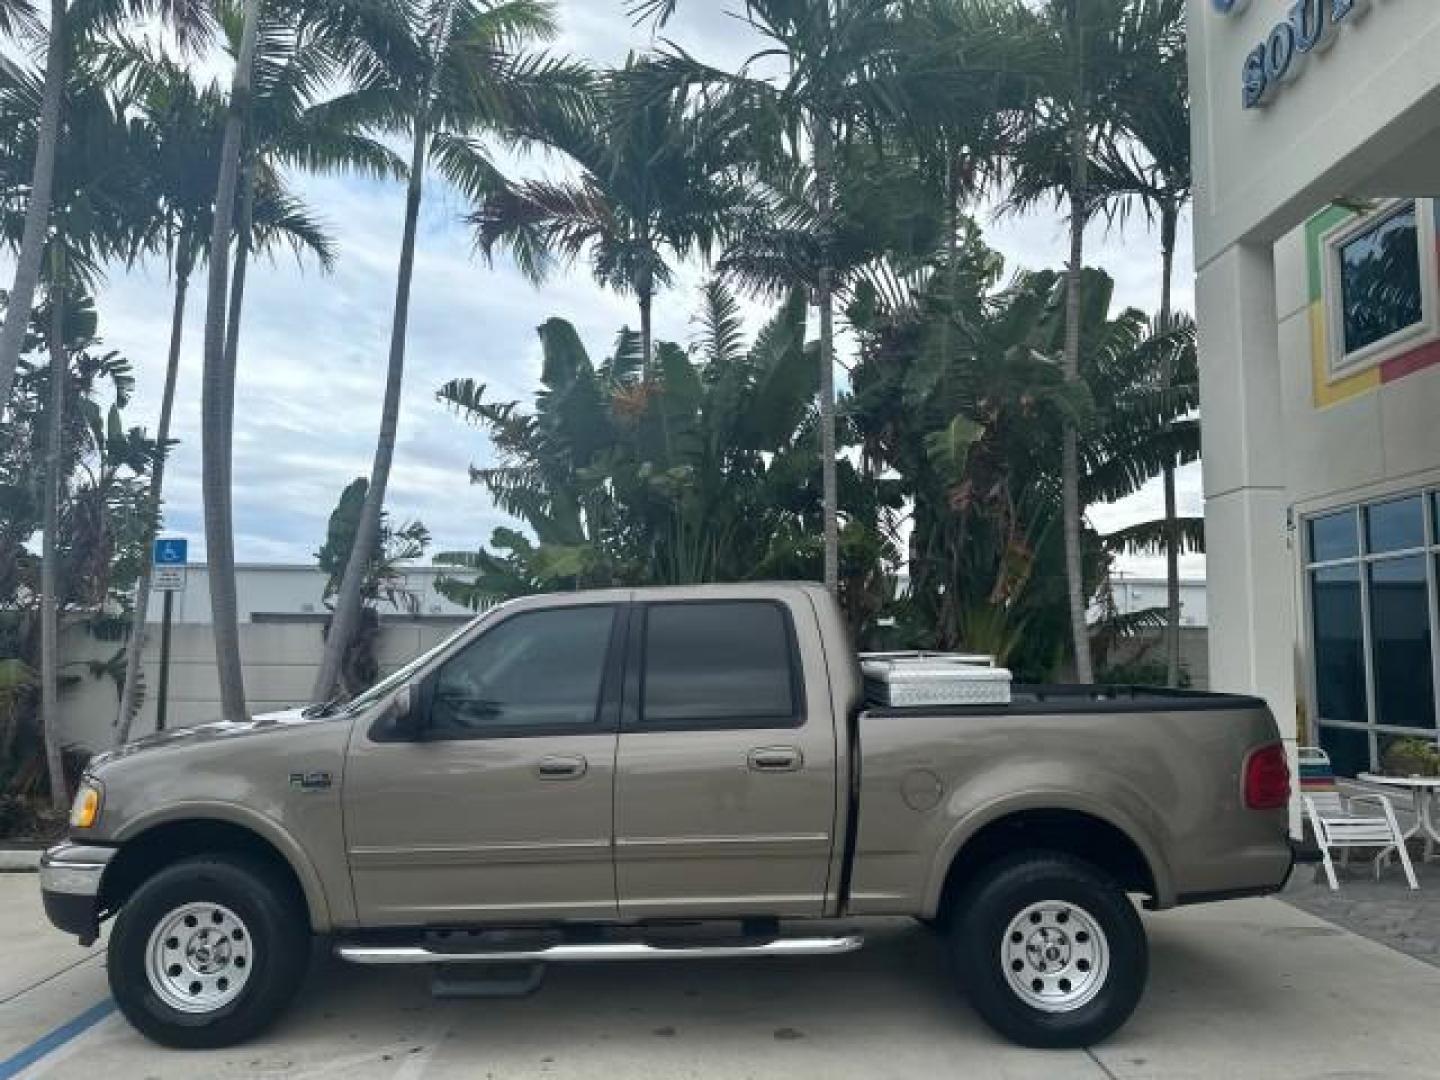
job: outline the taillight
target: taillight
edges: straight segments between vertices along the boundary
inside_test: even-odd
[[[1245,806],[1252,810],[1273,810],[1287,807],[1290,799],[1290,773],[1283,743],[1277,742],[1260,747],[1251,752],[1245,763],[1243,785]]]

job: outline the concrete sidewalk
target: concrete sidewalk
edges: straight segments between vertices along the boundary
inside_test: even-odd
[[[1298,866],[1281,898],[1315,916],[1440,967],[1440,860],[1423,863],[1417,849],[1412,857],[1420,889],[1408,890],[1399,865],[1393,859],[1377,880],[1371,861],[1356,854],[1349,868],[1336,867],[1342,888],[1331,891],[1319,866]]]
[[[1127,1029],[1094,1052],[1045,1053],[1015,1049],[990,1034],[951,987],[933,934],[904,919],[875,925],[865,950],[839,958],[556,967],[538,995],[523,1000],[436,1002],[429,999],[425,972],[354,968],[326,959],[316,964],[296,1010],[269,1036],[230,1051],[185,1054],[149,1045],[106,1007],[103,957],[44,927],[32,875],[4,875],[0,888],[0,1080],[14,1076],[164,1078],[275,1076],[402,1080],[426,1078],[852,1078],[956,1076],[1026,1080],[1368,1076],[1399,1080],[1433,1077],[1440,1054],[1440,1028],[1433,1022],[1440,997],[1440,971],[1274,900],[1242,901],[1145,917],[1152,941],[1152,978],[1145,1001]]]

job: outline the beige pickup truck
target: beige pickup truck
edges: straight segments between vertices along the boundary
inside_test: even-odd
[[[45,853],[40,880],[50,920],[89,943],[111,915],[107,973],[119,1008],[146,1035],[173,1046],[222,1046],[256,1034],[282,1011],[301,983],[313,936],[355,964],[433,964],[442,988],[489,993],[532,989],[547,963],[839,954],[861,947],[867,917],[915,916],[935,928],[974,1007],[1004,1036],[1035,1047],[1087,1046],[1116,1030],[1135,1008],[1147,976],[1147,945],[1131,894],[1152,909],[1278,891],[1293,864],[1287,833],[1288,772],[1273,716],[1253,697],[1130,689],[1017,686],[1010,705],[909,708],[868,707],[842,615],[824,589],[796,583],[555,594],[501,605],[352,702],[164,733],[95,758],[75,802],[70,840]]]

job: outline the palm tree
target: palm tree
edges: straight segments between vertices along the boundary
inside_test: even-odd
[[[114,102],[85,65],[72,70],[63,86],[63,107],[50,186],[57,199],[43,250],[49,316],[44,336],[50,359],[50,402],[46,459],[48,472],[43,492],[43,543],[41,589],[41,715],[46,738],[52,797],[61,810],[67,801],[58,736],[58,612],[64,583],[60,580],[59,543],[62,459],[68,374],[67,301],[77,298],[98,277],[105,262],[123,254],[135,241],[136,192],[142,188],[143,169],[138,137],[126,122],[123,103]],[[0,71],[0,110],[9,115],[24,115],[26,103],[42,99],[46,91],[16,68]],[[29,114],[37,118],[18,133],[19,140],[44,141],[44,107]],[[0,221],[0,233],[9,241],[21,240],[29,225],[28,210],[23,226],[10,215]]]
[[[160,82],[144,99],[144,119],[154,132],[156,204],[149,231],[152,241],[162,245],[171,263],[174,283],[169,346],[157,431],[158,454],[152,468],[149,496],[152,523],[147,541],[158,531],[188,287],[193,266],[204,255],[204,238],[208,232],[215,170],[215,124],[223,105],[217,92],[200,91],[179,65],[167,64],[157,72]],[[150,591],[151,565],[147,558],[137,585],[125,674],[117,720],[117,745],[128,741],[131,722],[139,702],[140,664]]]
[[[261,12],[257,33],[253,83],[242,143],[234,257],[228,301],[224,349],[227,394],[222,406],[226,431],[233,431],[234,393],[249,258],[255,248],[258,187],[272,188],[281,166],[319,172],[351,171],[381,178],[401,178],[405,171],[404,162],[382,142],[368,135],[350,112],[356,94],[350,87],[322,100],[314,99],[319,89],[345,74],[365,76],[399,33],[402,8],[389,2],[373,3],[354,0],[301,0],[297,3],[274,4]],[[222,25],[231,54],[239,56],[244,24],[229,16]],[[231,443],[226,439],[223,464],[227,499],[232,477]]]
[[[158,14],[175,33],[183,47],[192,48],[205,38],[212,20],[208,6],[195,0],[103,0],[68,12],[66,0],[51,0],[43,86],[25,219],[5,322],[0,328],[0,419],[8,406],[16,368],[44,258],[45,234],[50,221],[57,151],[61,130],[61,113],[70,60],[78,42],[118,24],[131,17]],[[32,12],[25,0],[5,0],[0,6],[0,30],[33,29]]]
[[[149,195],[154,198],[141,246],[165,254],[174,279],[169,348],[156,437],[161,449],[150,475],[147,548],[159,528],[188,287],[194,266],[205,259],[213,212],[212,205],[225,103],[219,88],[197,86],[184,67],[162,58],[130,56],[142,66],[132,73],[144,90],[138,105],[139,118],[150,136]],[[262,162],[261,196],[248,215],[246,249],[288,244],[296,253],[311,252],[327,270],[335,258],[330,240],[322,227],[284,187],[283,178]],[[117,718],[117,744],[126,743],[140,699],[140,672],[150,591],[151,567],[148,559],[142,567],[132,612],[125,676]]]
[[[67,42],[65,0],[51,0],[44,89],[40,107],[38,140],[34,156],[25,224],[4,323],[0,330],[0,420],[4,417],[10,399],[15,373],[44,256],[44,233],[48,225],[65,83],[65,61]]]
[[[336,684],[342,660],[360,619],[365,572],[372,559],[396,442],[418,219],[426,170],[431,164],[468,198],[478,202],[504,183],[499,170],[487,154],[485,137],[512,139],[536,131],[555,109],[583,110],[589,78],[582,68],[529,51],[530,44],[552,38],[557,32],[552,5],[545,0],[426,0],[411,11],[406,39],[394,45],[385,70],[358,92],[351,106],[393,134],[409,135],[411,151],[386,384],[380,427],[365,503],[336,604],[313,694],[316,700],[327,700]]]
[[[822,486],[824,507],[824,582],[833,593],[839,589],[839,526],[836,454],[835,359],[834,335],[836,270],[834,249],[837,143],[868,133],[884,118],[893,117],[907,99],[898,28],[898,4],[891,0],[820,0],[802,5],[782,0],[745,0],[740,16],[768,45],[733,75],[704,65],[675,49],[646,65],[652,100],[688,90],[699,90],[711,123],[722,130],[748,131],[757,163],[792,174],[797,161],[808,160],[810,201],[817,254],[814,301],[819,312],[820,372],[819,400]],[[678,0],[640,0],[631,10],[662,23],[674,12]],[[778,57],[785,59],[788,70],[773,80],[756,74],[750,64]]]
[[[636,103],[622,90],[630,68],[612,74],[600,91],[599,116],[560,116],[538,135],[548,145],[564,153],[584,170],[571,181],[533,180],[507,186],[489,195],[469,219],[487,259],[498,246],[509,249],[526,275],[539,284],[558,260],[570,261],[589,251],[593,275],[604,285],[637,297],[641,346],[647,369],[653,357],[652,304],[657,290],[672,283],[672,263],[697,252],[708,257],[713,244],[723,236],[744,194],[714,144],[702,141],[679,99]]]
[[[261,0],[243,0],[241,38],[226,111],[211,226],[202,376],[202,490],[209,585],[222,717],[227,722],[243,722],[247,717],[239,644],[229,460],[232,436],[228,419],[231,388],[225,354],[230,246],[235,210],[244,124],[250,102]]]
[[[1066,331],[1061,352],[1066,380],[1077,386],[1081,381],[1082,283],[1085,226],[1105,207],[1108,193],[1098,188],[1092,175],[1094,159],[1112,135],[1118,106],[1147,49],[1158,47],[1147,35],[1149,5],[1174,0],[1044,0],[1037,10],[1033,30],[1044,47],[1041,64],[1029,73],[1036,93],[1012,150],[1010,206],[1024,211],[1050,199],[1066,207],[1070,253],[1066,271]],[[1089,638],[1081,540],[1080,431],[1067,424],[1062,443],[1063,524],[1068,603],[1076,676],[1083,683],[1094,682],[1094,668]]]
[[[65,312],[64,295],[66,287],[63,255],[58,246],[52,248],[51,284],[49,289],[50,317],[46,342],[50,357],[50,398],[45,461],[47,472],[43,498],[41,605],[41,715],[52,809],[63,813],[70,801],[63,763],[58,708],[59,676],[58,609],[60,591],[59,570],[59,520],[68,358],[64,346]]]
[[[1172,279],[1179,218],[1191,198],[1188,82],[1184,49],[1185,6],[1178,0],[1151,4],[1147,11],[1157,47],[1148,65],[1137,71],[1123,105],[1120,133],[1102,149],[1097,169],[1103,189],[1132,195],[1141,201],[1148,218],[1159,227],[1162,271],[1159,325],[1163,328],[1172,324]],[[1180,596],[1179,557],[1188,535],[1178,516],[1175,463],[1167,460],[1162,471],[1165,533],[1160,547],[1166,559],[1167,593],[1165,647],[1167,685],[1178,686],[1180,678]],[[1161,374],[1162,385],[1169,387],[1177,376],[1168,353]]]

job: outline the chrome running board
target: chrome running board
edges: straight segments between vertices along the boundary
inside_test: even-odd
[[[849,953],[862,947],[864,940],[861,934],[834,937],[782,938],[751,945],[711,945],[688,947],[666,947],[637,942],[564,943],[536,949],[463,951],[439,951],[420,945],[371,945],[338,943],[335,948],[336,956],[353,963],[368,965],[531,963],[647,960],[721,959],[774,956],[819,956]]]

